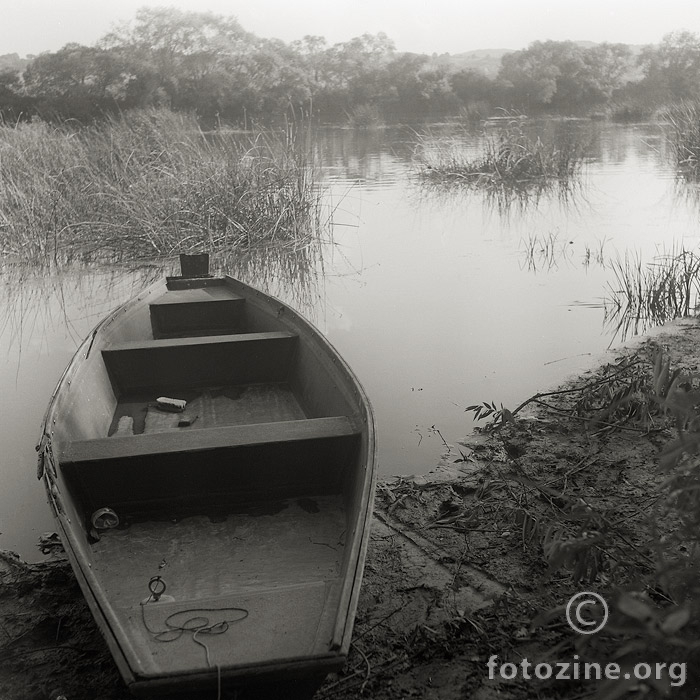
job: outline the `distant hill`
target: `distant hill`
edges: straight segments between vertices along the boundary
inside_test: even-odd
[[[495,78],[501,66],[501,60],[503,56],[515,51],[511,49],[483,49],[463,53],[450,55],[450,62],[459,70],[472,70],[483,74],[491,78]]]
[[[483,74],[490,78],[495,78],[500,68],[503,56],[514,52],[514,49],[493,48],[495,49],[482,49],[456,54],[446,54],[439,57],[443,61],[447,62],[458,70],[472,70]],[[627,45],[631,52],[632,63],[634,63],[644,47],[643,45]],[[575,41],[575,43],[583,48],[591,48],[597,45],[597,42],[585,41]],[[636,79],[640,77],[634,65],[630,65],[630,79]]]

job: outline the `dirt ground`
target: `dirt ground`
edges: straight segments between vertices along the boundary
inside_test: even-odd
[[[651,536],[645,524],[657,503],[664,476],[658,466],[659,451],[672,432],[663,424],[641,426],[633,421],[620,428],[587,420],[572,411],[575,393],[548,397],[549,408],[539,405],[498,431],[478,433],[447,451],[439,466],[423,476],[389,479],[378,484],[374,522],[350,658],[342,673],[328,678],[315,700],[389,699],[492,700],[559,698],[699,697],[698,660],[689,655],[685,685],[672,687],[650,682],[539,678],[489,676],[488,659],[497,654],[499,664],[527,659],[532,665],[580,659],[606,663],[616,658],[621,634],[580,635],[567,624],[564,607],[572,595],[584,591],[609,592],[613,584],[633,589],[651,571],[653,543],[674,527],[666,521]],[[0,699],[41,700],[63,696],[68,700],[119,700],[129,697],[88,611],[68,565],[57,555],[37,565],[26,565],[7,552],[0,557]],[[700,323],[687,319],[636,346],[617,352],[564,387],[594,382],[614,364],[636,356],[651,367],[651,348],[661,345],[670,353],[673,366],[700,369]],[[585,519],[593,546],[566,549],[574,540],[561,534]]]

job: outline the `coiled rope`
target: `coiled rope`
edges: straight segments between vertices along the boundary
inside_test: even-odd
[[[249,613],[245,608],[237,607],[228,607],[214,608],[204,607],[190,608],[177,611],[169,615],[163,622],[165,629],[155,630],[147,623],[145,609],[149,601],[158,602],[164,593],[167,587],[161,576],[154,576],[149,580],[148,587],[150,593],[149,597],[140,603],[143,626],[156,641],[168,643],[176,641],[186,633],[191,633],[193,641],[204,649],[207,666],[212,667],[208,646],[197,635],[218,635],[227,632],[231,624],[241,621],[248,617]],[[208,617],[200,613],[216,613],[234,613],[234,617],[212,623]],[[218,697],[221,698],[221,672],[219,664],[216,664],[218,685]]]

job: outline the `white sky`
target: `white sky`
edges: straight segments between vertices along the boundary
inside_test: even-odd
[[[237,18],[245,29],[260,36],[290,41],[311,34],[325,36],[331,45],[362,34],[384,31],[395,43],[398,50],[425,53],[455,53],[486,48],[524,48],[532,41],[549,39],[623,42],[633,44],[657,43],[668,31],[687,29],[700,34],[700,2],[696,0],[512,0],[0,0],[0,54],[17,53],[21,56],[56,50],[70,42],[92,45],[116,23],[133,18],[138,8],[145,6],[172,6],[189,11],[208,11]]]

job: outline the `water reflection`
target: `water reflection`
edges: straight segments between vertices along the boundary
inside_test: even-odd
[[[67,338],[77,346],[87,333],[86,328],[97,323],[116,303],[129,297],[161,276],[162,265],[149,263],[112,267],[85,265],[58,265],[38,269],[21,262],[5,262],[0,267],[0,341],[8,359],[15,357],[20,361],[23,348],[44,345],[46,336],[58,328],[64,329]]]
[[[322,165],[326,179],[339,178],[346,182],[350,181],[364,185],[379,185],[387,188],[405,176],[405,164],[411,162],[415,141],[409,128],[389,128],[360,130],[354,129],[325,128],[318,130],[314,148],[314,160]]]

